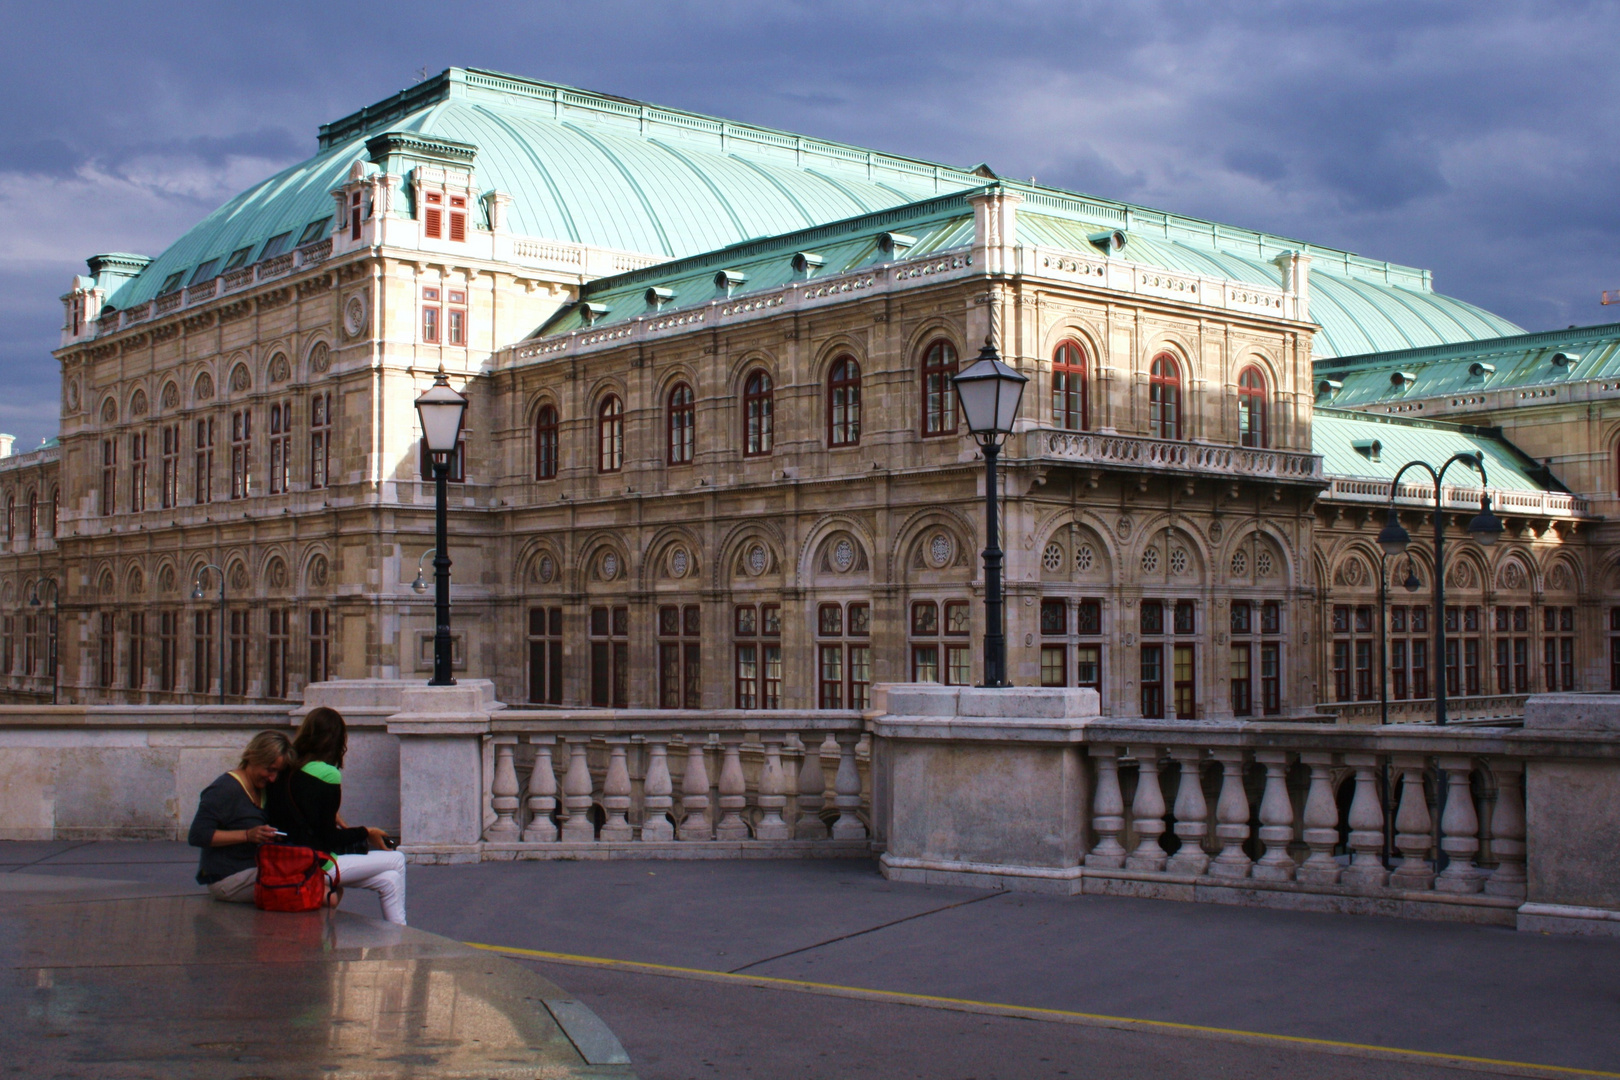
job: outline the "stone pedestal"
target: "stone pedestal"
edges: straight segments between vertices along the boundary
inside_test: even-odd
[[[1526,903],[1519,910],[1519,929],[1620,937],[1620,768],[1620,756],[1604,759],[1526,761],[1525,771]],[[1620,695],[1552,694],[1531,696],[1526,703],[1525,732],[1550,736],[1569,735],[1585,738],[1620,738]]]
[[[503,707],[496,701],[494,685],[490,680],[466,680],[452,687],[407,686],[400,691],[399,710],[388,718],[387,731],[399,739],[401,849],[414,861],[437,862],[478,861],[484,827],[484,775],[488,767],[484,735],[489,734],[491,713]]]
[[[1086,724],[1099,717],[1098,696],[1093,690],[1021,688],[987,689],[904,684],[874,687],[873,707],[884,715],[872,722],[875,759],[885,759],[877,816],[885,823],[886,849],[879,862],[885,877],[897,880],[1078,894],[1090,793],[1080,746]]]

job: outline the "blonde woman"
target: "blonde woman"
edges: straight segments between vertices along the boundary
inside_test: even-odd
[[[275,838],[278,831],[269,823],[264,808],[267,788],[288,769],[294,757],[291,742],[285,733],[266,730],[255,735],[243,750],[238,766],[215,779],[200,795],[198,808],[187,837],[190,845],[201,849],[197,881],[206,886],[213,899],[229,902],[252,902],[257,875],[257,847]]]

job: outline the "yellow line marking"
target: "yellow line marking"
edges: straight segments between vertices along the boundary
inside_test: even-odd
[[[1287,1044],[1332,1052],[1370,1054],[1421,1060],[1438,1064],[1485,1066],[1546,1074],[1620,1079],[1620,1072],[1512,1061],[1464,1055],[1174,1022],[1123,1017],[1041,1007],[1014,1005],[767,976],[738,974],[672,965],[612,959],[473,942],[462,943],[472,948],[518,957],[577,966],[605,968],[861,999],[1090,1025]]]

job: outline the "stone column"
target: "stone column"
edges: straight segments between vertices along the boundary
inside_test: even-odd
[[[1378,791],[1377,777],[1378,757],[1374,754],[1345,754],[1345,765],[1355,769],[1354,790],[1349,815],[1350,832],[1348,842],[1352,855],[1351,865],[1342,873],[1343,883],[1364,887],[1382,887],[1388,882],[1389,874],[1382,861],[1384,814]]]

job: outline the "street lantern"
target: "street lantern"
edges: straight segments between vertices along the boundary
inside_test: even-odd
[[[985,581],[984,687],[1003,687],[1007,685],[1004,613],[1001,582],[1003,555],[999,542],[997,503],[997,461],[1001,444],[1011,432],[1028,378],[1004,363],[988,338],[976,361],[952,379],[965,423],[984,453],[986,464],[986,547],[984,551]]]
[[[1501,520],[1492,512],[1488,493],[1481,496],[1481,511],[1469,524],[1468,531],[1475,541],[1483,546],[1493,546],[1504,530]]]
[[[451,562],[447,553],[447,484],[451,455],[457,452],[468,402],[466,397],[450,386],[442,364],[434,380],[434,384],[415,401],[435,480],[435,609],[434,672],[429,686],[453,686],[450,623],[449,573]]]
[[[1400,524],[1397,511],[1392,505],[1388,511],[1387,522],[1377,538],[1377,542],[1387,556],[1396,556],[1405,551],[1410,543],[1410,536],[1407,530]]]

